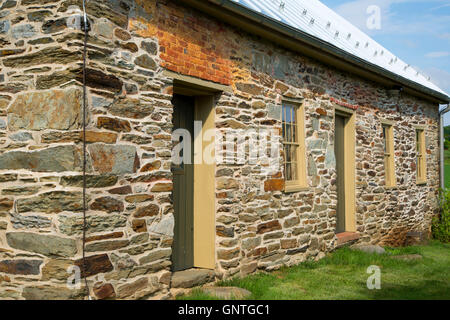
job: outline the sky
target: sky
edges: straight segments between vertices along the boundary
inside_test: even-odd
[[[326,5],[345,18],[401,59],[426,75],[432,77],[429,79],[450,95],[450,0],[320,0]],[[374,5],[380,9],[381,29],[367,28],[367,21],[374,12],[367,9]],[[445,117],[445,125],[450,125],[450,111]]]

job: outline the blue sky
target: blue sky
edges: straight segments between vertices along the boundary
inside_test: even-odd
[[[431,80],[450,95],[450,0],[320,0],[326,5],[355,25],[400,58],[426,75],[431,76]],[[369,30],[365,24],[369,15],[366,11],[370,5],[377,5],[381,10],[381,30]],[[445,124],[450,126],[450,112],[445,119]]]

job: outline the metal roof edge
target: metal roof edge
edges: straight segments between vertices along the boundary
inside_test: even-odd
[[[243,18],[245,18],[257,23],[260,27],[269,28],[275,32],[280,33],[297,41],[305,43],[314,48],[325,52],[350,64],[356,65],[367,71],[382,77],[390,79],[396,83],[410,88],[421,93],[426,96],[441,103],[450,103],[450,97],[440,92],[436,91],[381,67],[371,63],[331,44],[305,32],[278,21],[272,18],[254,11],[230,0],[177,0],[202,11],[205,11],[205,7],[212,4],[229,11],[231,13],[239,15]],[[213,13],[213,10],[210,10],[209,14]],[[315,58],[320,61],[320,58]],[[266,28],[264,32],[268,31]]]

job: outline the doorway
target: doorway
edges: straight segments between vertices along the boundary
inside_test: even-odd
[[[336,163],[336,191],[337,195],[336,218],[336,233],[351,232],[356,232],[355,203],[355,190],[356,184],[355,169],[355,144],[356,140],[355,133],[355,114],[351,111],[336,109],[335,118],[334,148]]]
[[[173,120],[173,130],[184,129],[184,133],[176,134],[175,145],[182,143],[183,148],[179,155],[184,161],[180,164],[172,162],[173,184],[173,191],[172,195],[175,223],[172,250],[172,271],[179,271],[194,268],[215,269],[215,263],[215,163],[210,161],[214,159],[214,134],[211,138],[211,129],[214,129],[215,114],[214,109],[214,95],[210,92],[205,92],[198,88],[186,87],[179,83],[175,84],[172,102],[174,107]],[[208,151],[210,155],[212,149],[212,156],[208,157]],[[185,157],[187,151],[190,157]],[[184,162],[189,159],[188,163]]]

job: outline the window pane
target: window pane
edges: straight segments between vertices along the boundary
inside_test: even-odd
[[[387,153],[388,149],[387,142],[387,136],[386,134],[387,130],[386,126],[384,126],[382,127],[383,131],[383,141],[384,153]]]

